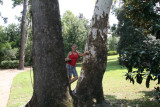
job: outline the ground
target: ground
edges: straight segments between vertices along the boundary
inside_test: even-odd
[[[12,81],[15,76],[16,75],[21,72],[23,72],[28,70],[31,68],[25,68],[24,70],[10,69],[4,70],[0,70],[0,100],[1,104],[0,102],[0,107],[6,107],[7,105],[8,100],[9,98],[10,92]]]
[[[146,88],[145,84],[145,80],[142,81],[144,82],[140,85],[136,83],[134,85],[128,81],[125,80],[125,75],[124,77],[125,72],[127,72],[126,68],[124,68],[119,65],[118,64],[118,55],[113,55],[115,56],[109,56],[108,59],[107,68],[103,78],[103,87],[105,99],[107,100],[111,103],[113,107],[160,107],[160,104],[154,98],[155,93],[153,90],[157,82],[151,82],[150,84],[150,88]],[[11,92],[9,100],[7,107],[18,107],[27,103],[30,99],[32,95],[33,90],[32,83],[33,78],[31,79],[30,73],[33,73],[29,71],[31,70],[24,72],[20,73],[15,77],[12,85]],[[81,68],[81,63],[78,63],[76,68],[79,75]],[[72,88],[73,90],[76,86],[76,82],[72,84]]]

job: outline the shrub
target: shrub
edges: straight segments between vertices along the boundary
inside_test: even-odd
[[[15,68],[17,68],[19,63],[19,60],[14,60],[10,61],[2,61],[0,67],[4,69]]]
[[[16,58],[16,56],[18,52],[18,48],[13,48],[15,49],[7,49],[2,52],[4,55],[4,60],[15,60]]]
[[[117,55],[118,54],[117,51],[108,51],[108,56],[113,55]]]

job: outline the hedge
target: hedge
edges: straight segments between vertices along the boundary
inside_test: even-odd
[[[19,60],[13,60],[11,61],[2,61],[0,65],[0,68],[5,69],[13,68],[17,68],[19,63]]]

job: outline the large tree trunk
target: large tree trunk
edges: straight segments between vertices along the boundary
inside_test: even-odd
[[[24,70],[24,66],[25,52],[25,48],[26,34],[26,24],[27,14],[28,4],[28,0],[24,0],[23,3],[23,13],[22,18],[21,33],[21,40],[20,55],[19,64],[18,69],[22,70],[23,68]]]
[[[112,4],[112,0],[97,0],[95,7],[94,14],[92,18],[91,28],[90,29],[89,34],[85,48],[85,51],[90,51],[90,55],[85,57],[84,58],[83,60],[81,73],[75,90],[74,90],[76,93],[76,95],[81,103],[89,107],[89,106],[93,106],[93,104],[102,104],[104,101],[103,90],[102,85],[102,81],[104,73],[106,69],[107,59],[107,50],[106,46],[107,40],[108,19],[109,13],[110,13],[110,9]]]
[[[32,98],[26,106],[27,107],[71,107],[71,98],[69,93],[69,89],[67,85],[68,84],[67,71],[66,72],[64,57],[65,59],[64,53],[63,38],[62,40],[61,24],[60,17],[58,0],[32,0],[32,11],[33,31],[33,61],[34,81],[34,92]]]

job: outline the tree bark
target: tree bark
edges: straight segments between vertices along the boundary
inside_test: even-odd
[[[61,25],[58,0],[32,0],[32,11],[33,31],[33,61],[34,81],[34,90],[32,98],[26,106],[27,107],[72,107],[71,97],[70,97],[68,83],[67,73],[64,58],[65,60],[64,51],[63,40],[62,38]]]
[[[21,40],[20,55],[19,64],[18,69],[23,70],[24,69],[24,65],[25,53],[25,49],[26,35],[26,24],[27,16],[28,4],[28,0],[24,0],[23,3],[23,13],[22,18],[21,33]]]
[[[97,0],[94,11],[94,14],[92,18],[91,26],[86,44],[85,49],[85,51],[90,51],[90,55],[89,56],[85,56],[83,59],[82,67],[80,76],[75,90],[74,90],[79,100],[79,103],[88,107],[91,106],[93,106],[95,104],[102,104],[103,106],[104,100],[102,82],[103,76],[106,69],[107,59],[107,49],[106,45],[107,41],[108,19],[109,13],[110,13],[110,9],[112,4],[112,0]]]

